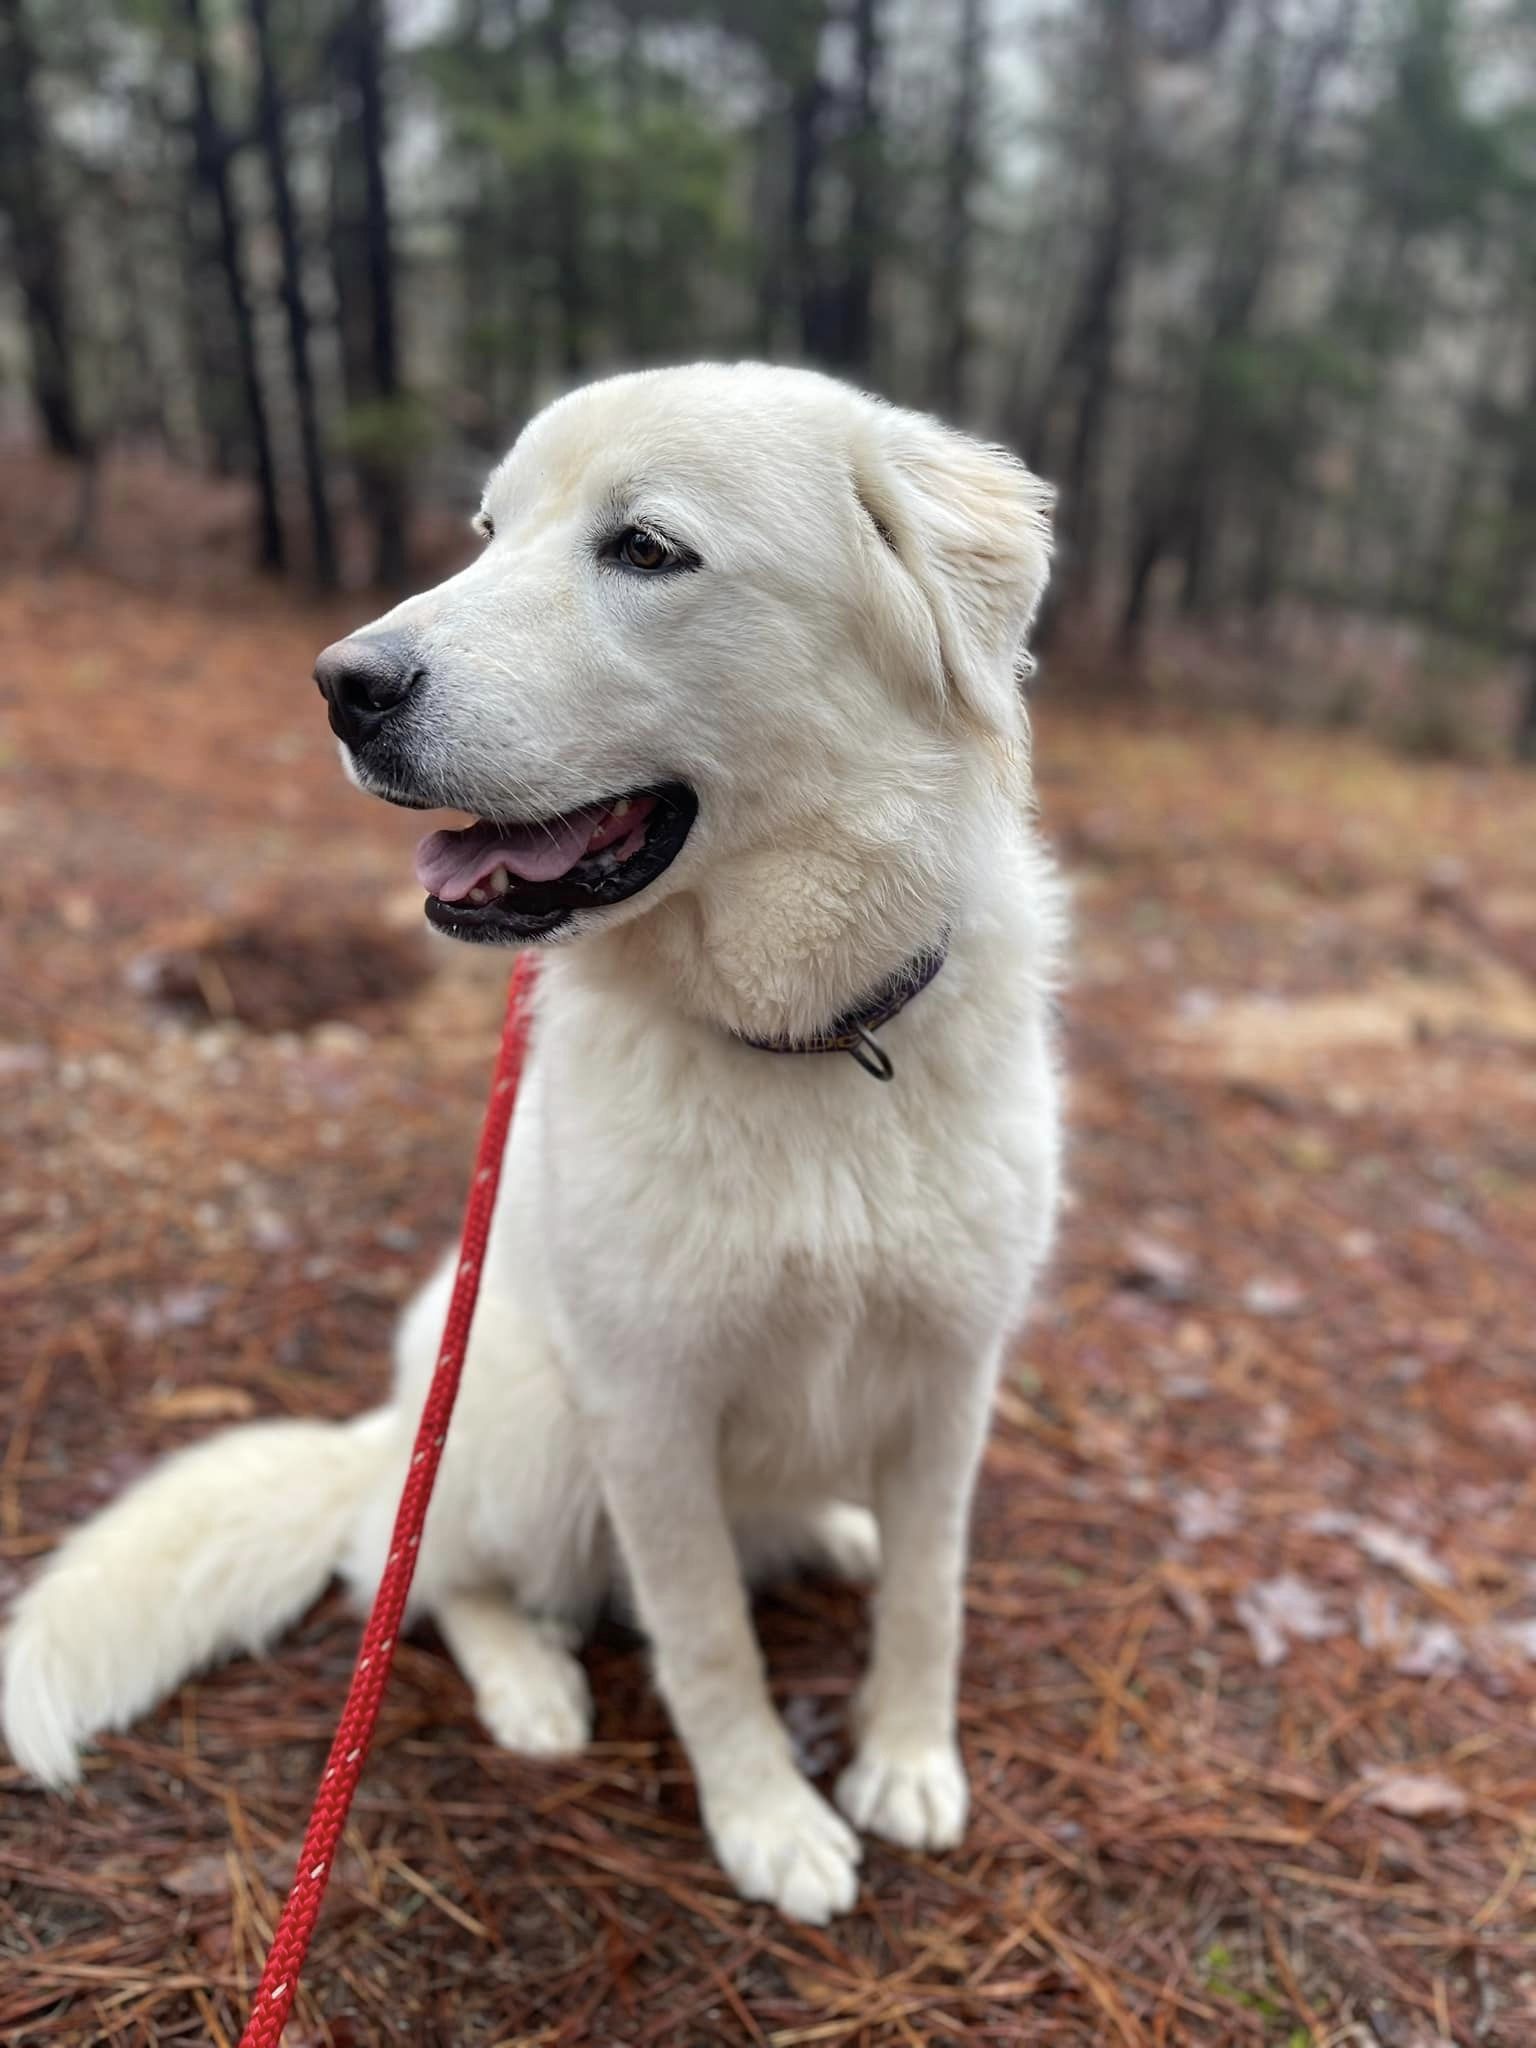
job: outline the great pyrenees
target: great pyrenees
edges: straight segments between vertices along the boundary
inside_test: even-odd
[[[533,420],[486,485],[473,564],[323,653],[316,672],[349,776],[391,803],[468,812],[479,822],[425,838],[416,860],[431,925],[471,942],[542,948],[533,1046],[507,1160],[463,1388],[418,1566],[412,1612],[436,1622],[498,1743],[541,1757],[578,1749],[590,1726],[578,1631],[616,1588],[637,1607],[720,1861],[741,1893],[818,1924],[854,1902],[861,1828],[919,1850],[955,1845],[968,1807],[955,1715],[968,1515],[996,1377],[1053,1234],[1060,1145],[1050,1005],[1062,927],[1059,885],[1032,826],[1022,675],[1047,571],[1049,490],[1008,454],[811,372],[755,365],[704,365],[614,377],[562,399]],[[64,1544],[16,1605],[5,1664],[4,1727],[15,1758],[50,1786],[75,1779],[80,1745],[135,1718],[199,1666],[268,1643],[339,1572],[362,1603],[375,1589],[453,1278],[451,1258],[404,1315],[392,1404],[344,1426],[285,1420],[239,1428],[175,1456]],[[872,1647],[835,1808],[802,1776],[766,1686],[743,1579],[792,1558],[878,1575]]]

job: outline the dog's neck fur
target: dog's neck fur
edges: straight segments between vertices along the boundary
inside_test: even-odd
[[[977,761],[931,817],[925,844],[901,835],[884,842],[852,834],[833,808],[778,844],[726,855],[690,888],[680,890],[645,916],[583,941],[563,956],[573,973],[617,996],[621,986],[734,1036],[771,1041],[812,1039],[940,941],[974,895],[987,846],[997,847],[998,809],[1007,809],[1014,834],[1027,831],[1015,794],[999,789],[992,763]]]

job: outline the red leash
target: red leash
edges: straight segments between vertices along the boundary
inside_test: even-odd
[[[512,974],[499,1054],[465,1213],[460,1260],[439,1355],[422,1413],[394,1527],[392,1544],[357,1657],[347,1698],[316,1797],[290,1892],[280,1916],[240,2048],[276,2048],[292,2006],[330,1873],[375,1729],[414,1570],[423,1527],[461,1377],[508,1132],[521,1075],[529,1028],[529,995],[534,977],[531,958],[519,957]]]

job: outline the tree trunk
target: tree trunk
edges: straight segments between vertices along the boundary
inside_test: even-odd
[[[1165,528],[1149,519],[1137,531],[1119,632],[1120,652],[1127,657],[1133,657],[1139,652],[1147,615],[1153,577],[1165,551],[1167,539]]]
[[[303,287],[303,257],[298,223],[288,172],[283,101],[276,68],[268,0],[247,0],[258,65],[258,133],[267,165],[281,265],[282,297],[287,324],[291,373],[300,435],[306,495],[311,529],[314,577],[323,589],[336,586],[337,558],[310,350],[310,323]]]
[[[755,272],[751,347],[759,358],[771,358],[779,344],[786,293],[787,247],[786,158],[783,123],[778,108],[770,104],[756,127],[751,195],[751,238],[761,253]]]
[[[1268,630],[1268,616],[1278,588],[1287,528],[1284,506],[1286,478],[1266,478],[1259,497],[1243,588],[1243,605],[1249,616],[1254,643],[1262,642]]]
[[[1519,613],[1530,600],[1531,569],[1536,560],[1536,311],[1532,314],[1522,400],[1510,448],[1504,483],[1504,532],[1494,576],[1494,614],[1512,630],[1525,624]],[[1530,657],[1536,669],[1536,645]]]
[[[846,145],[849,193],[842,281],[824,329],[822,354],[831,366],[846,372],[867,376],[870,366],[873,328],[872,315],[881,226],[883,171],[880,83],[883,55],[881,0],[854,0],[855,80]]]
[[[1190,493],[1190,500],[1182,531],[1182,579],[1179,592],[1179,609],[1186,618],[1200,618],[1210,611],[1213,597],[1215,540],[1222,530],[1220,502],[1222,477],[1216,461],[1208,459]]]
[[[1536,764],[1536,635],[1532,631],[1530,611],[1533,567],[1536,563],[1536,365],[1536,323],[1532,321],[1522,406],[1509,458],[1504,487],[1504,539],[1494,571],[1493,612],[1522,664],[1523,680],[1512,743],[1517,759]]]
[[[574,146],[558,143],[551,164],[549,210],[558,315],[559,355],[562,369],[572,377],[586,366],[589,345],[586,258],[582,228],[582,180]],[[551,73],[555,102],[568,120],[572,110],[574,79],[569,43],[572,0],[550,0],[542,35]]]
[[[520,285],[533,243],[544,227],[538,207],[523,205],[499,153],[483,139],[461,144],[470,189],[458,225],[459,290],[462,300],[459,373],[465,388],[464,428],[470,439],[487,453],[503,451],[507,423],[524,415],[537,377],[539,346],[537,322],[518,317],[524,298]],[[520,0],[501,0],[490,9],[479,0],[461,0],[456,34],[462,52],[490,63],[497,107],[509,117],[522,112],[525,102],[526,41]],[[493,26],[501,33],[488,53],[483,39]]]
[[[406,581],[408,505],[404,460],[389,414],[401,401],[394,264],[386,170],[386,116],[383,88],[383,30],[379,0],[352,0],[336,38],[335,53],[344,95],[338,127],[332,255],[343,342],[343,366],[349,407],[367,407],[371,415],[356,464],[361,499],[374,531],[373,580],[387,587]]]
[[[807,10],[793,71],[789,111],[790,155],[786,245],[787,284],[795,313],[801,354],[818,361],[823,355],[823,287],[815,233],[824,148],[824,127],[829,93],[821,74],[823,10],[819,3]]]
[[[1230,407],[1225,379],[1231,351],[1247,337],[1280,244],[1286,208],[1301,175],[1323,84],[1352,46],[1356,0],[1346,0],[1312,44],[1282,117],[1265,183],[1254,199],[1260,129],[1271,97],[1269,63],[1275,30],[1271,10],[1263,10],[1247,117],[1212,283],[1205,341],[1187,429],[1172,459],[1159,457],[1168,484],[1151,495],[1134,545],[1132,572],[1120,628],[1122,650],[1133,654],[1142,632],[1151,580],[1164,555],[1177,550],[1183,557],[1185,609],[1194,610],[1204,603],[1208,585],[1207,550],[1218,522],[1209,515],[1230,433]]]
[[[43,136],[36,98],[36,54],[23,0],[0,0],[0,201],[11,222],[12,258],[22,295],[34,397],[49,447],[62,457],[80,458],[85,443],[76,394],[69,318],[65,252],[49,188]]]
[[[181,272],[182,322],[201,444],[200,457],[219,478],[231,479],[246,473],[253,461],[252,436],[246,409],[238,346],[220,254],[218,228],[197,175],[183,181],[176,225]],[[174,130],[180,114],[165,106],[161,113],[167,127]]]
[[[1062,576],[1054,620],[1091,596],[1097,577],[1101,541],[1100,474],[1103,447],[1114,393],[1118,352],[1135,241],[1135,204],[1142,150],[1140,71],[1141,31],[1137,0],[1099,0],[1100,57],[1094,85],[1109,112],[1101,199],[1075,304],[1023,438],[1030,462],[1057,476],[1061,487]],[[1064,398],[1071,407],[1063,423]]]
[[[972,243],[972,200],[979,159],[978,134],[983,86],[985,29],[985,0],[962,0],[956,43],[956,81],[945,170],[937,268],[934,279],[933,341],[928,380],[933,404],[948,415],[958,416],[964,408],[973,337],[970,313],[970,262]]]
[[[788,228],[788,264],[797,315],[801,351],[809,358],[820,359],[823,344],[820,264],[814,236],[814,218],[821,157],[821,131],[828,91],[819,76],[803,80],[795,89],[791,109],[791,165]]]
[[[1135,0],[1104,0],[1107,93],[1116,115],[1106,170],[1106,188],[1094,255],[1079,308],[1075,335],[1069,344],[1079,364],[1078,396],[1062,481],[1070,548],[1070,583],[1075,596],[1090,594],[1097,575],[1101,524],[1099,489],[1102,448],[1114,389],[1117,355],[1134,240],[1134,202],[1141,143],[1139,28]]]
[[[382,78],[384,33],[381,0],[358,0],[358,76],[362,105],[361,139],[366,169],[366,217],[372,323],[372,372],[376,395],[385,404],[397,404],[401,397],[394,261],[386,170],[386,117]],[[376,542],[375,575],[380,584],[397,585],[405,581],[407,570],[407,511],[406,482],[401,463],[391,463],[373,485]]]
[[[212,210],[219,265],[223,275],[257,480],[259,529],[258,560],[261,567],[276,571],[284,565],[285,551],[269,422],[256,345],[254,321],[246,282],[242,230],[229,175],[229,148],[216,109],[202,0],[181,0],[193,81],[194,207]]]
[[[1524,657],[1525,674],[1523,691],[1518,713],[1514,747],[1517,758],[1525,762],[1536,763],[1536,642],[1526,646]]]
[[[159,300],[147,305],[144,254],[128,213],[134,201],[125,193],[114,193],[114,202],[125,216],[101,259],[120,318],[106,374],[102,380],[104,409],[115,433],[130,442],[153,436],[169,458],[196,458],[196,449],[185,448],[174,424],[173,411],[155,348],[156,323],[162,309]]]
[[[654,332],[645,257],[633,237],[623,231],[624,193],[615,194],[621,229],[606,258],[612,274],[614,315],[618,339],[629,366],[645,360]],[[620,9],[620,40],[616,66],[617,123],[632,148],[641,134],[646,112],[646,77],[642,19],[638,11],[626,6]]]
[[[1433,534],[1417,558],[1405,553],[1393,590],[1392,609],[1414,610],[1426,600],[1435,617],[1453,626],[1463,621],[1464,545],[1468,537],[1469,511],[1475,504],[1487,467],[1488,447],[1484,423],[1489,393],[1496,390],[1514,304],[1512,289],[1506,288],[1483,317],[1483,330],[1458,409],[1455,458],[1449,463],[1449,477]],[[1536,379],[1529,390],[1536,393]]]
[[[1392,224],[1377,286],[1365,301],[1370,339],[1367,344],[1372,375],[1351,439],[1352,503],[1345,522],[1339,553],[1343,576],[1361,602],[1368,603],[1378,594],[1360,586],[1371,582],[1371,544],[1381,531],[1380,514],[1388,498],[1383,472],[1394,434],[1391,413],[1392,371],[1399,346],[1393,335],[1394,317],[1415,295],[1414,277],[1417,228],[1403,220]]]

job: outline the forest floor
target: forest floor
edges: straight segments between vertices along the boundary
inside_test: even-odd
[[[590,1650],[598,1741],[578,1762],[532,1768],[495,1751],[436,1644],[405,1644],[290,2037],[293,2044],[891,2044],[935,2042],[1401,2048],[1536,2040],[1536,775],[1403,762],[1359,740],[1074,701],[1047,688],[1036,719],[1043,815],[1075,882],[1078,941],[1064,1024],[1072,1077],[1072,1200],[1048,1289],[1003,1390],[978,1513],[962,1705],[975,1815],[963,1850],[930,1860],[870,1846],[858,1911],[821,1933],[735,1900],[705,1849],[689,1778],[634,1643],[615,1633]],[[0,604],[0,1076],[4,1448],[0,1455],[0,1593],[12,1590],[63,1531],[168,1447],[250,1414],[349,1414],[381,1394],[392,1317],[455,1228],[496,1027],[504,962],[427,941],[408,867],[416,824],[343,786],[307,675],[316,647],[367,606],[316,607],[219,569],[237,543],[221,509],[169,574],[149,539],[166,507],[106,508],[111,572],[42,562],[36,496],[8,491]],[[234,2041],[347,1677],[357,1626],[331,1597],[271,1656],[208,1676],[95,1757],[75,1799],[45,1797],[0,1762],[0,2038],[27,2048]],[[811,1771],[834,1771],[866,1627],[858,1594],[808,1582],[761,1603],[774,1689]]]

